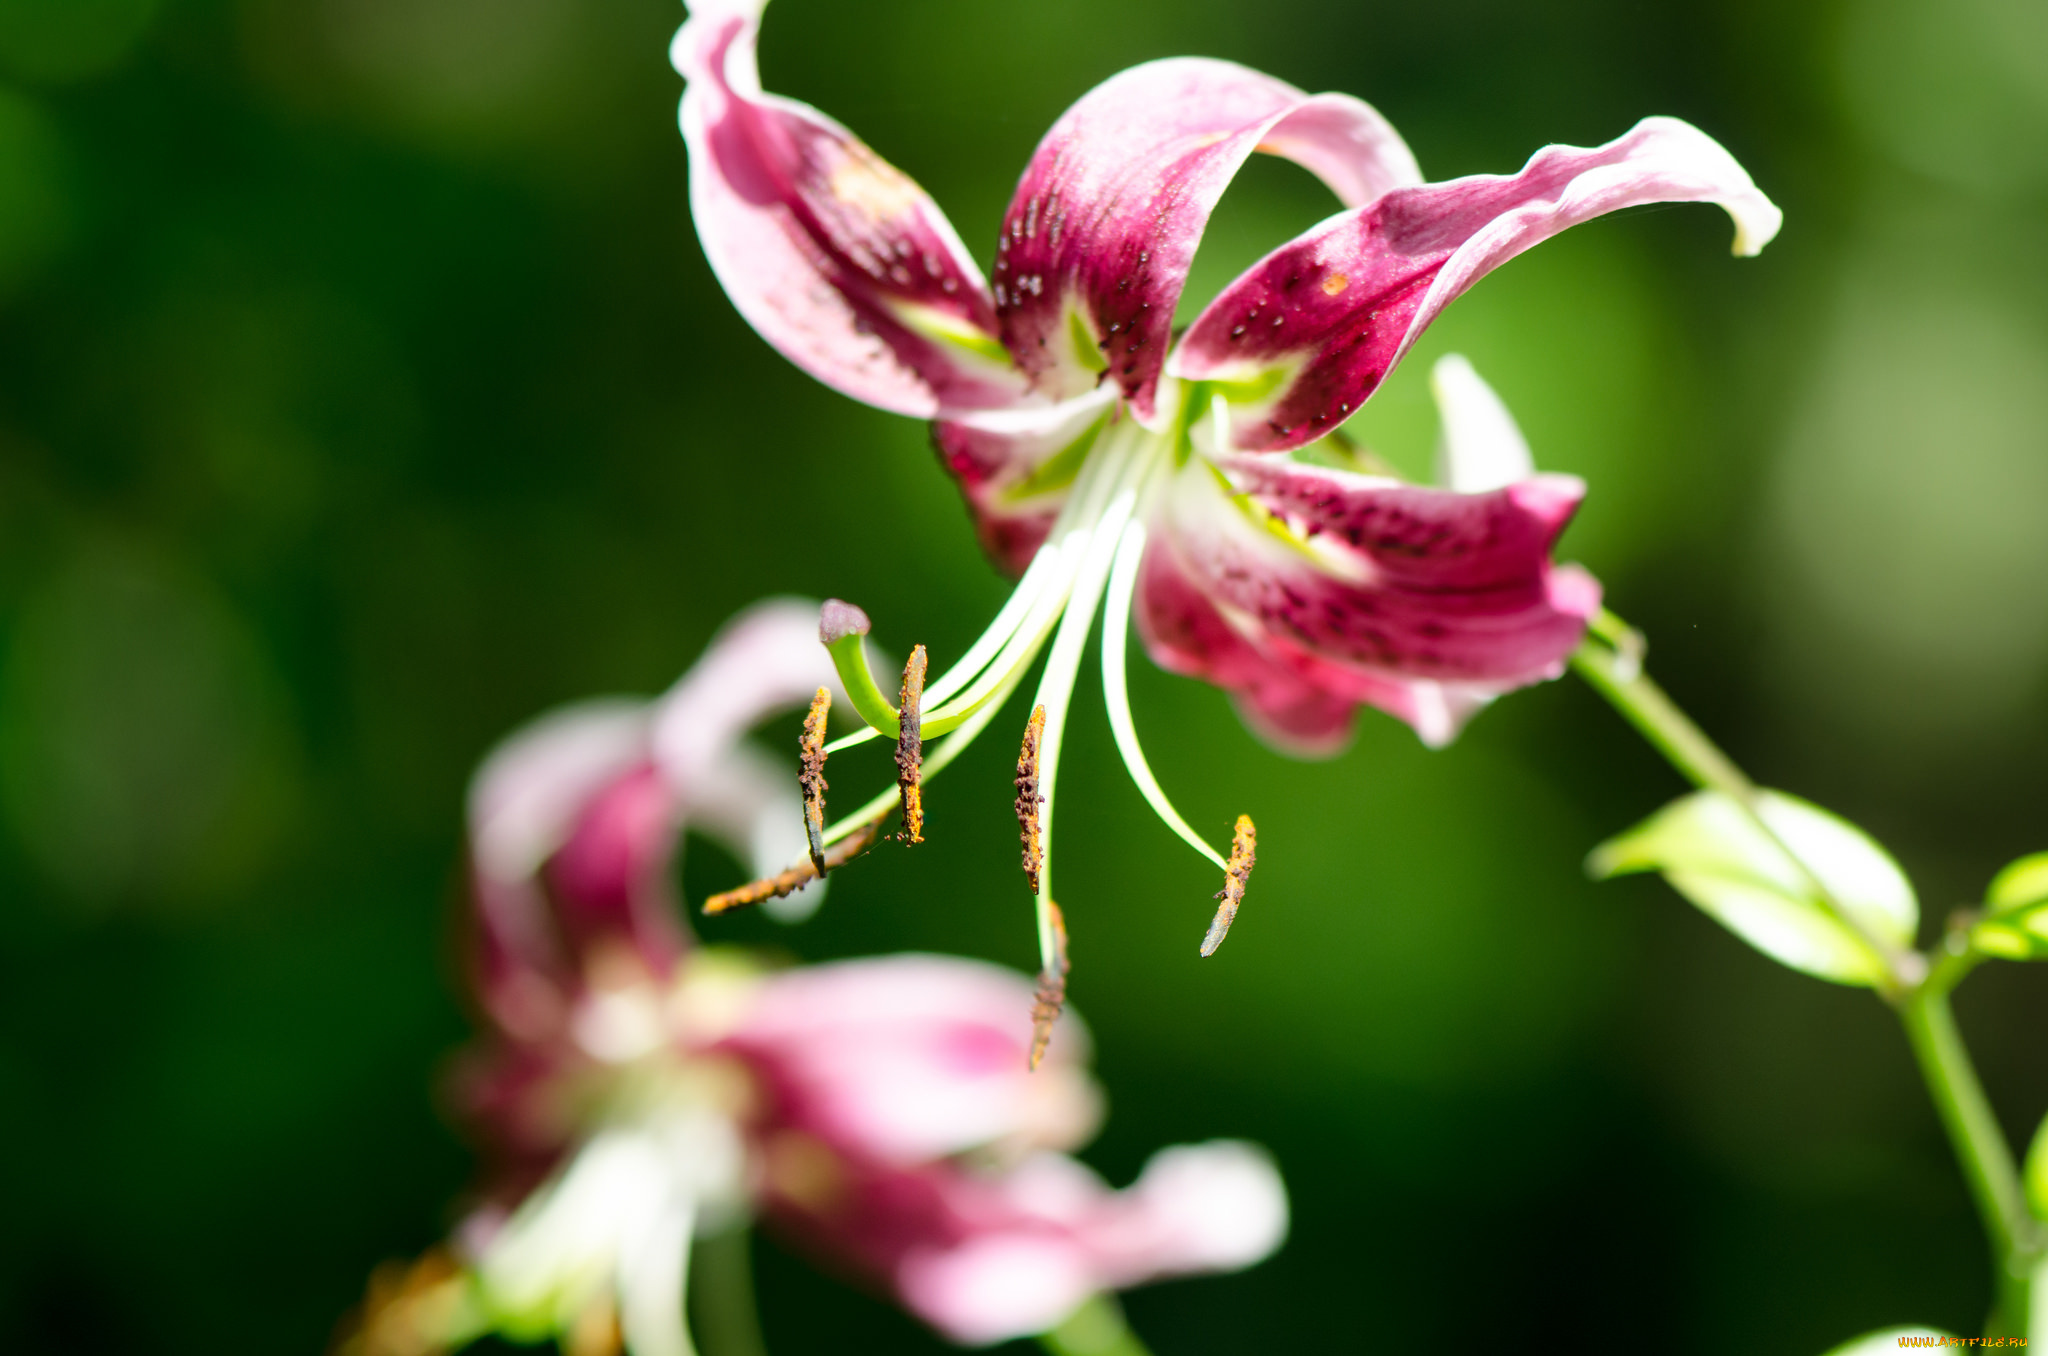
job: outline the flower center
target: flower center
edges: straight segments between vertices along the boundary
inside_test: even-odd
[[[1063,928],[1053,892],[1053,814],[1064,729],[1089,634],[1099,608],[1104,620],[1102,663],[1106,704],[1116,745],[1140,792],[1168,827],[1226,875],[1225,903],[1201,952],[1211,954],[1241,899],[1250,861],[1250,821],[1240,816],[1238,833],[1248,846],[1228,859],[1200,837],[1168,801],[1139,746],[1126,688],[1129,617],[1147,539],[1145,509],[1194,448],[1179,391],[1161,390],[1165,427],[1154,432],[1121,410],[1102,426],[1088,449],[1056,521],[1008,600],[962,658],[929,684],[924,681],[924,647],[914,648],[898,704],[891,704],[869,668],[864,648],[869,619],[857,608],[834,599],[822,609],[820,631],[852,705],[867,727],[818,746],[822,717],[806,725],[804,782],[807,820],[822,822],[823,758],[881,737],[897,741],[898,783],[812,836],[813,856],[777,876],[710,898],[704,908],[713,914],[798,888],[873,843],[888,816],[903,809],[907,841],[921,841],[921,789],[986,728],[1043,653],[1045,657],[1019,763],[1017,809],[1025,843],[1025,870],[1034,892],[1044,984],[1036,1019],[1043,1035],[1057,1014],[1066,966]]]

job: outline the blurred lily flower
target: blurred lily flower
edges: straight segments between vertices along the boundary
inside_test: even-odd
[[[693,1350],[683,1313],[692,1241],[760,1214],[830,1265],[876,1287],[954,1340],[979,1344],[1049,1330],[1093,1297],[1158,1276],[1247,1266],[1277,1247],[1285,1228],[1286,1198],[1269,1160],[1249,1145],[1223,1143],[1167,1150],[1130,1189],[1114,1191],[1061,1152],[1087,1140],[1100,1122],[1101,1096],[1085,1069],[1086,1030],[1069,1022],[1035,1074],[1026,1069],[1031,983],[994,965],[916,954],[774,972],[735,952],[694,947],[679,919],[671,872],[682,826],[701,827],[762,862],[804,851],[801,808],[786,776],[741,737],[764,716],[801,703],[832,678],[809,605],[778,600],[738,617],[668,695],[654,702],[590,702],[544,717],[510,737],[480,768],[470,796],[475,990],[489,1030],[455,1072],[455,1105],[488,1151],[483,1200],[463,1218],[451,1245],[401,1278],[381,1277],[345,1351],[357,1356],[438,1352],[493,1331],[523,1342],[557,1336],[571,1350],[681,1356]]]
[[[1333,436],[1444,307],[1495,266],[1569,226],[1630,205],[1713,201],[1734,217],[1737,254],[1755,254],[1777,231],[1781,215],[1724,148],[1687,123],[1655,116],[1599,148],[1546,147],[1517,174],[1425,183],[1404,141],[1371,106],[1344,94],[1311,95],[1232,62],[1181,57],[1131,67],[1083,96],[1041,140],[1004,217],[989,285],[942,213],[917,185],[822,112],[761,90],[754,54],[763,0],[694,0],[671,57],[688,82],[680,108],[695,223],[710,263],[741,315],[796,365],[858,401],[932,420],[941,459],[959,481],[990,555],[1021,578],[1013,597],[969,653],[921,694],[922,734],[972,736],[1051,640],[1020,775],[1019,805],[1047,975],[1059,969],[1049,859],[1053,786],[1068,700],[1097,606],[1105,610],[1104,684],[1120,753],[1165,823],[1227,873],[1226,904],[1203,947],[1212,951],[1250,871],[1250,820],[1228,862],[1174,812],[1142,758],[1123,688],[1127,620],[1136,593],[1141,634],[1159,664],[1222,685],[1261,735],[1297,753],[1332,752],[1362,702],[1387,710],[1439,744],[1492,695],[1558,674],[1599,598],[1589,576],[1550,568],[1548,551],[1584,492],[1574,479],[1531,475],[1525,455],[1467,456],[1498,403],[1460,366],[1439,378],[1454,454],[1447,484],[1411,486],[1380,472]],[[1216,296],[1178,337],[1172,319],[1209,213],[1252,151],[1287,157],[1321,178],[1345,209],[1269,254]],[[896,712],[843,662],[848,688],[876,734],[901,735]],[[891,812],[887,796],[834,828],[842,836]]]

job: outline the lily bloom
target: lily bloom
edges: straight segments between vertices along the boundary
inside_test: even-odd
[[[681,1356],[692,1350],[683,1311],[692,1240],[759,1216],[831,1267],[874,1287],[955,1340],[979,1344],[1049,1330],[1094,1297],[1159,1276],[1249,1266],[1279,1244],[1287,1209],[1277,1174],[1259,1149],[1228,1142],[1166,1150],[1131,1188],[1115,1192],[1064,1153],[1091,1138],[1102,1114],[1081,1025],[1066,1024],[1035,1075],[1026,1069],[1031,982],[995,965],[916,954],[774,971],[740,953],[692,944],[673,893],[673,860],[683,826],[705,830],[758,862],[803,852],[802,810],[782,768],[742,738],[749,726],[830,686],[833,668],[815,641],[815,607],[780,600],[742,614],[664,698],[584,703],[542,718],[510,737],[481,766],[470,793],[472,984],[488,1029],[457,1067],[452,1100],[486,1151],[483,1191],[450,1243],[404,1275],[381,1277],[343,1350],[351,1356],[424,1356],[495,1331],[520,1342],[556,1336],[575,1349]]]
[[[1325,754],[1341,744],[1361,703],[1392,713],[1436,745],[1493,695],[1558,675],[1599,600],[1588,575],[1551,568],[1550,549],[1584,492],[1575,479],[1533,475],[1525,456],[1481,454],[1492,395],[1456,366],[1439,381],[1453,454],[1446,484],[1406,485],[1363,462],[1335,435],[1443,308],[1494,267],[1573,224],[1635,204],[1704,200],[1732,215],[1737,255],[1755,254],[1778,230],[1781,215],[1722,146],[1684,121],[1652,116],[1602,147],[1545,147],[1516,174],[1426,183],[1402,138],[1372,106],[1345,94],[1312,94],[1230,62],[1183,57],[1137,65],[1091,90],[1052,126],[1025,169],[996,241],[991,284],[929,196],[843,127],[809,106],[761,90],[755,52],[763,0],[694,0],[671,56],[687,83],[680,106],[694,220],[708,259],[736,308],[767,341],[805,371],[859,401],[930,421],[941,460],[959,483],[988,552],[1020,581],[986,634],[921,696],[922,733],[972,737],[1050,641],[1020,772],[1020,804],[1046,974],[1058,971],[1050,863],[1053,790],[1066,711],[1089,628],[1104,609],[1104,683],[1119,751],[1161,819],[1227,873],[1226,904],[1203,947],[1212,951],[1250,872],[1250,820],[1228,862],[1175,813],[1143,761],[1123,689],[1127,621],[1135,595],[1141,635],[1157,663],[1223,686],[1258,733],[1289,751]],[[1171,323],[1210,211],[1253,151],[1292,159],[1327,184],[1342,210],[1251,266],[1177,335]],[[877,733],[900,735],[897,711],[843,661],[848,690]],[[891,812],[887,794],[833,830],[845,836]]]

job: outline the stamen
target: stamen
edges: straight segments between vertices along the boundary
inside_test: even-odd
[[[923,813],[920,782],[922,755],[921,710],[927,659],[925,647],[916,644],[905,667],[900,699],[899,718],[900,732],[895,756],[904,820],[899,838],[914,843],[922,843]]]
[[[924,760],[921,780],[928,781],[939,775],[987,726],[1023,678],[1020,672],[1013,675],[988,703],[984,704],[938,744],[932,755]],[[874,796],[857,810],[828,827],[823,840],[829,846],[870,825],[880,821],[900,804],[901,796],[898,788],[892,787]]]
[[[768,899],[784,897],[865,852],[879,837],[884,816],[861,826],[858,831],[829,847],[823,854],[822,864],[806,859],[777,874],[708,897],[702,907],[703,914],[715,916],[735,909],[759,904]]]
[[[824,775],[825,760],[824,739],[831,697],[829,688],[819,686],[806,716],[800,741],[801,759],[800,784],[803,798],[804,820],[811,860],[819,877],[826,875],[825,846],[823,842],[825,793],[829,787]]]
[[[1104,602],[1102,657],[1105,703],[1115,743],[1137,788],[1166,826],[1220,869],[1229,870],[1225,859],[1193,830],[1170,802],[1152,772],[1140,746],[1131,713],[1126,676],[1129,613],[1147,537],[1143,522],[1134,519],[1123,532]]]
[[[1200,947],[1200,956],[1209,957],[1219,948],[1228,932],[1243,900],[1256,857],[1255,827],[1249,815],[1240,814],[1236,822],[1231,855],[1226,868],[1227,877],[1225,887],[1217,896],[1222,901]]]
[[[1054,1027],[1063,1011],[1070,968],[1067,937],[1062,911],[1050,899],[1043,901],[1050,923],[1054,943],[1050,961],[1040,975],[1032,1010],[1033,1038],[1028,1067],[1035,1071],[1041,1062],[1051,1039]]]
[[[838,599],[829,599],[821,607],[819,633],[820,642],[827,648],[836,669],[857,713],[871,726],[892,739],[898,736],[897,713],[882,694],[867,667],[863,643],[871,628],[869,618],[859,607]]]
[[[1146,464],[1129,453],[1143,444],[1134,441],[1112,450],[1119,454],[1112,462],[1114,493],[1089,536],[1083,558],[1043,670],[1034,704],[1045,709],[1045,725],[1040,741],[1040,785],[1043,803],[1039,826],[1041,849],[1037,911],[1042,969],[1052,969],[1056,944],[1051,887],[1052,852],[1056,783],[1064,725],[1082,655],[1110,571],[1116,544],[1134,509]]]
[[[1039,789],[1039,767],[1040,745],[1045,725],[1045,707],[1041,705],[1035,707],[1028,722],[1017,764],[1015,812],[1019,823],[1022,846],[1022,865],[1033,895],[1039,894],[1042,851],[1040,835],[1039,810],[1042,799]]]

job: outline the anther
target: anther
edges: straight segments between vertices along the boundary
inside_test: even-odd
[[[801,759],[800,782],[810,859],[819,877],[825,875],[827,868],[823,839],[824,799],[828,786],[824,773],[826,757],[824,747],[828,713],[831,705],[830,689],[821,686],[817,690],[805,719],[800,743]]]
[[[1017,763],[1015,811],[1018,820],[1022,845],[1022,863],[1032,894],[1038,894],[1043,858],[1040,825],[1040,807],[1042,800],[1039,788],[1040,747],[1046,719],[1044,705],[1039,705],[1034,709],[1027,726]]]
[[[898,837],[911,843],[922,843],[923,811],[921,797],[921,706],[927,663],[926,647],[915,645],[905,667],[898,712],[899,734],[895,756],[904,825]]]
[[[1053,968],[1041,972],[1032,1010],[1033,1038],[1028,1067],[1035,1071],[1039,1066],[1048,1047],[1056,1024],[1063,1011],[1070,967],[1067,936],[1062,913],[1055,902],[1046,899],[1045,904],[1051,924],[1054,941]]]
[[[1209,957],[1220,947],[1230,928],[1244,897],[1256,856],[1255,828],[1250,816],[1241,814],[1236,821],[1231,853],[1226,870],[1226,885],[1216,896],[1222,901],[1200,946],[1200,956]]]
[[[768,899],[787,896],[823,874],[812,860],[806,859],[779,873],[709,897],[705,900],[702,910],[706,915],[717,915],[735,909],[759,904]],[[882,821],[878,819],[825,851],[822,864],[826,870],[837,868],[868,850],[879,836]]]

